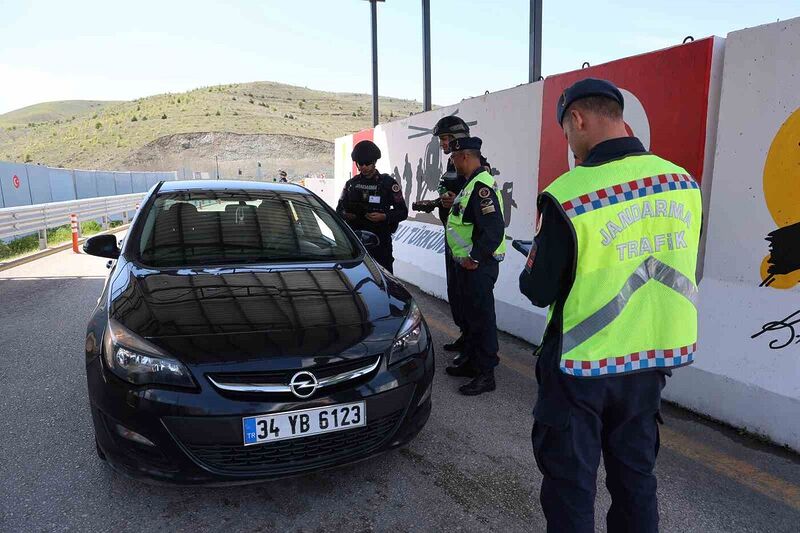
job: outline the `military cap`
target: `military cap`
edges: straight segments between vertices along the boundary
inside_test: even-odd
[[[482,144],[482,140],[478,137],[466,137],[464,138],[460,138],[454,139],[450,142],[449,147],[452,152],[456,152],[464,150],[476,150],[480,151]]]
[[[599,96],[609,98],[618,102],[621,108],[624,108],[624,100],[622,94],[618,88],[610,81],[592,78],[586,78],[575,83],[563,91],[558,101],[557,108],[557,119],[559,124],[562,125],[564,114],[571,104],[580,99],[595,96]]]
[[[373,163],[381,158],[381,152],[378,146],[370,140],[363,140],[355,145],[351,155],[353,161],[359,164],[364,164]]]

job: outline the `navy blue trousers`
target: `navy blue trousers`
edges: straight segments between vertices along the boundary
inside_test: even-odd
[[[463,334],[465,329],[465,321],[463,317],[463,306],[461,302],[460,293],[457,284],[457,274],[456,269],[460,268],[452,259],[449,247],[445,246],[446,277],[448,302],[450,307],[453,320],[456,325]]]
[[[477,269],[473,270],[467,270],[457,264],[454,269],[459,295],[458,299],[463,311],[462,317],[464,323],[463,332],[465,336],[465,353],[470,364],[482,372],[492,371],[499,362],[494,293],[494,288],[499,272],[499,263],[493,259],[481,261]]]
[[[654,467],[659,448],[660,396],[667,377],[660,371],[648,371],[632,374],[589,379],[575,378],[557,371],[541,377],[532,436],[533,448],[537,464],[543,476],[540,499],[550,532],[595,532],[594,509],[597,471],[602,452],[607,477],[606,484],[612,499],[612,504],[606,515],[607,532],[658,532],[658,516]]]

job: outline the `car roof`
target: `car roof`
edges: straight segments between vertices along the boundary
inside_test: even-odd
[[[298,185],[289,183],[269,182],[245,181],[241,180],[179,180],[175,181],[164,181],[158,191],[159,193],[170,192],[197,191],[259,191],[292,192],[304,194],[311,194],[306,188]]]

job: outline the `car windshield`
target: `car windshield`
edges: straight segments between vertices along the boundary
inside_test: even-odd
[[[141,262],[154,266],[192,266],[216,264],[228,264],[323,261],[347,260],[357,257],[359,252],[337,219],[313,196],[297,193],[277,191],[251,191],[241,190],[168,193],[158,195],[144,222],[138,249]]]

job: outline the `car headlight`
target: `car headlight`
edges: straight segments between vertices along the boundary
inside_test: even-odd
[[[415,302],[412,302],[409,310],[394,340],[390,354],[389,361],[390,365],[396,363],[421,352],[427,346],[427,333],[423,321],[422,314]]]
[[[195,383],[186,367],[180,362],[171,357],[158,347],[135,334],[113,319],[109,318],[108,323],[104,336],[104,357],[107,368],[120,378],[137,385],[150,384],[156,384],[196,388]]]

